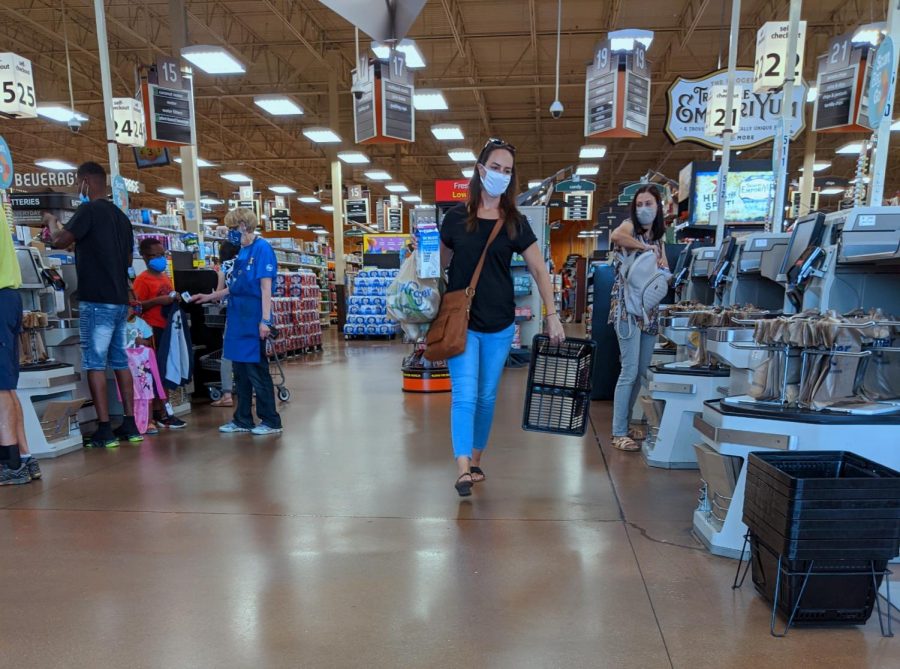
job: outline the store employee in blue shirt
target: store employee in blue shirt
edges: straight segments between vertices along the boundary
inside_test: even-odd
[[[250,209],[239,208],[229,212],[225,219],[229,241],[242,247],[234,262],[230,280],[224,289],[205,295],[195,296],[194,301],[200,303],[222,300],[227,295],[228,303],[223,356],[233,362],[236,392],[238,400],[232,421],[218,428],[225,433],[251,432],[256,435],[278,434],[282,431],[281,419],[276,409],[274,388],[269,369],[266,351],[266,343],[272,324],[272,286],[277,273],[277,259],[270,244],[255,234],[258,222],[254,213]],[[252,398],[255,393],[257,400],[257,414],[261,423],[255,426],[252,411]]]

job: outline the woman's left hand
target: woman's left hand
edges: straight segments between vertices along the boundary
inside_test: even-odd
[[[269,336],[270,332],[270,327],[263,323],[259,323],[259,336],[261,340],[267,340]]]
[[[555,314],[547,318],[547,327],[546,325],[547,334],[553,344],[558,344],[565,340],[565,333],[560,318],[557,314]]]

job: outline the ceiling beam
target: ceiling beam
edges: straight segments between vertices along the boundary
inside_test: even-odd
[[[464,60],[468,75],[469,83],[474,87],[479,80],[479,75],[471,45],[465,37],[466,33],[461,10],[456,0],[441,0],[442,6],[448,19],[453,37],[460,55]],[[484,97],[480,90],[474,89],[473,94],[481,112],[481,118],[484,132],[487,137],[492,135],[490,119]]]

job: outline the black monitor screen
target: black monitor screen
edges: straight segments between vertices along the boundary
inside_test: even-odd
[[[796,220],[783,262],[780,273],[786,275],[789,269],[796,264],[800,257],[809,246],[818,246],[822,243],[825,216],[821,213],[815,213]]]
[[[732,258],[736,247],[737,241],[732,235],[723,240],[713,269],[709,276],[711,281],[714,285],[720,283],[723,277],[723,274]]]

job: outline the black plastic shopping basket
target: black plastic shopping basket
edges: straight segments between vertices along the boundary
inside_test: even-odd
[[[536,335],[533,341],[523,419],[523,429],[533,431],[548,432],[565,435],[583,436],[586,432],[590,402],[593,364],[595,346],[593,340],[567,339],[558,344],[552,344],[546,335]]]

